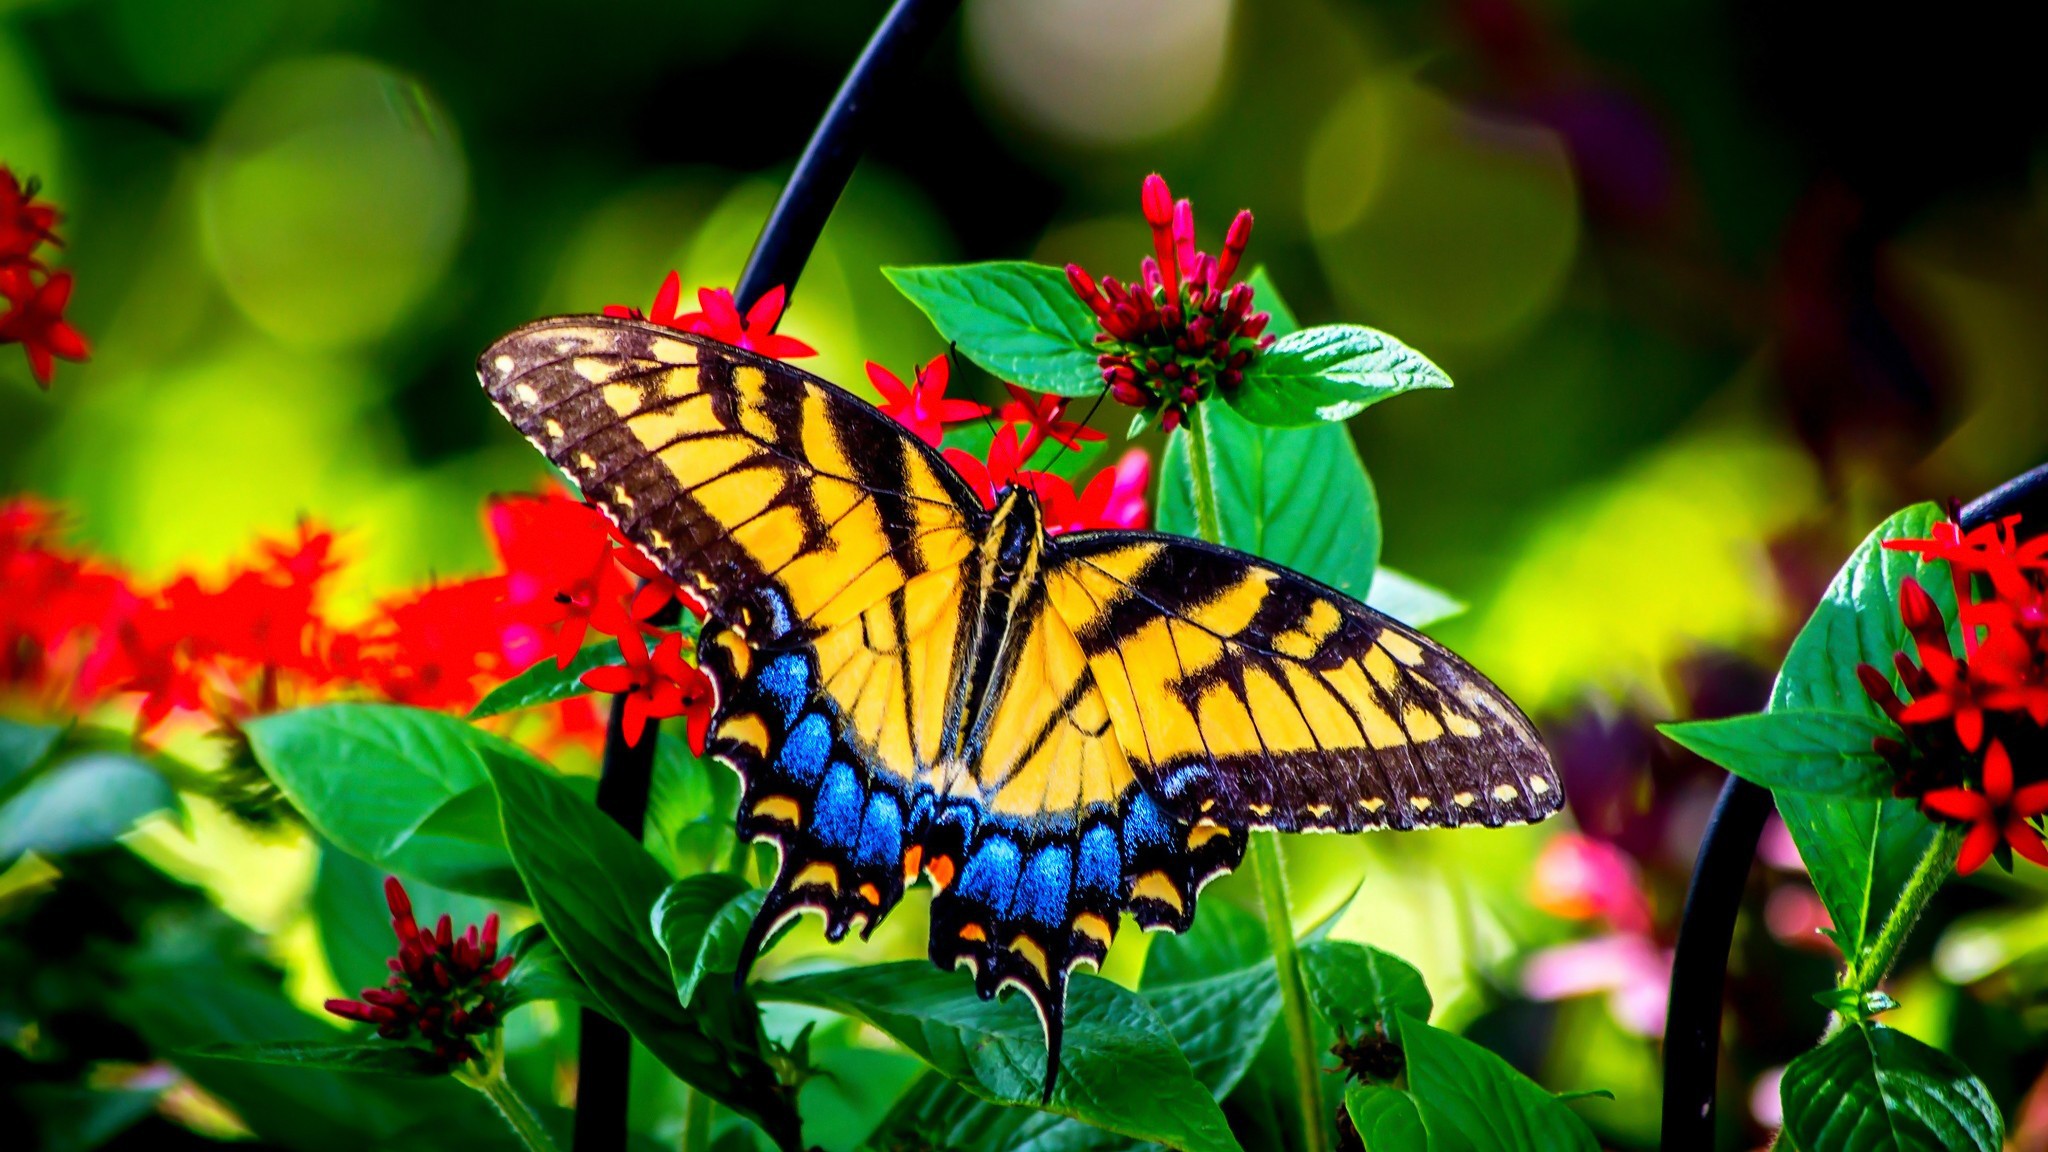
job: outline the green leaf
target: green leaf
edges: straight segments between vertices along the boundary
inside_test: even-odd
[[[762,997],[817,1006],[867,1020],[971,1094],[998,1104],[1037,1104],[1043,1086],[1045,1051],[1038,1018],[1021,995],[990,1003],[977,999],[963,974],[939,971],[922,962],[908,961],[803,976],[758,987]],[[1124,1135],[1194,1152],[1238,1148],[1215,1101],[1202,1085],[1151,1007],[1137,995],[1098,977],[1075,975],[1069,985],[1061,1072],[1047,1109]]]
[[[1791,1061],[1779,1086],[1787,1135],[1810,1152],[1954,1152],[1998,1152],[2003,1142],[2002,1119],[1984,1086],[1957,1060],[1911,1037],[1881,1025],[1864,1023],[1846,1028],[1825,1043]]]
[[[1837,987],[1813,994],[1812,999],[1817,1003],[1840,1015],[1862,1019],[1866,1019],[1897,1008],[1899,1003],[1888,994],[1882,991],[1863,992],[1853,988]]]
[[[500,1008],[504,1013],[528,1003],[551,1000],[571,1001],[608,1014],[608,1009],[585,985],[567,958],[548,936],[544,925],[535,924],[521,931],[508,943],[507,952],[517,958],[504,982],[505,992]]]
[[[1579,1150],[1597,1152],[1599,1146],[1587,1125],[1569,1107],[1492,1052],[1468,1040],[1404,1015],[1398,1017],[1409,1091],[1418,1104],[1435,1148]]]
[[[884,276],[926,314],[944,339],[956,345],[962,354],[995,376],[1036,391],[1066,396],[1091,396],[1103,389],[1094,339],[1097,329],[1095,316],[1075,294],[1062,269],[1026,262],[994,262],[964,265],[883,268]]]
[[[1185,1056],[1196,1079],[1219,1100],[1228,1095],[1244,1077],[1280,1014],[1281,993],[1275,964],[1269,956],[1261,963],[1246,969],[1142,992],[1165,1028]]]
[[[521,757],[487,754],[482,758],[497,792],[506,836],[516,868],[549,934],[599,1003],[679,1078],[728,1107],[755,1120],[782,1148],[800,1148],[793,1100],[759,1050],[759,1026],[750,1007],[726,989],[706,986],[691,1013],[679,1003],[665,974],[668,964],[649,927],[652,909],[668,884],[665,872],[623,829],[553,776]]]
[[[1391,567],[1379,565],[1365,600],[1369,607],[1418,629],[1463,614],[1468,606],[1445,592]]]
[[[1734,774],[1775,791],[1839,797],[1882,798],[1891,796],[1894,779],[1892,770],[1871,744],[1878,737],[1899,738],[1899,728],[1887,719],[1866,714],[1812,709],[1790,708],[1721,719],[1660,724],[1659,731],[1682,746]]]
[[[559,701],[586,694],[592,691],[580,682],[584,673],[596,667],[622,662],[616,643],[606,640],[585,647],[578,652],[567,668],[559,668],[553,658],[543,659],[491,691],[470,712],[468,718],[472,720],[491,717],[515,710]]]
[[[1032,1107],[998,1105],[971,1094],[940,1074],[928,1071],[902,1096],[863,1147],[874,1149],[980,1149],[1024,1152],[1124,1152],[1133,1146],[1128,1137]]]
[[[1301,974],[1308,997],[1341,1035],[1353,1036],[1384,1021],[1391,1034],[1394,1014],[1404,1012],[1419,1020],[1427,1020],[1434,1003],[1419,972],[1403,959],[1371,946],[1345,941],[1320,941],[1300,949]]]
[[[217,1060],[408,1077],[438,1077],[448,1074],[445,1066],[428,1051],[403,1044],[375,1041],[347,1044],[277,1041],[261,1043],[209,1045],[185,1051],[182,1056]]]
[[[1320,422],[1341,423],[1381,400],[1412,390],[1451,388],[1450,379],[1425,357],[1389,335],[1363,326],[1343,324],[1311,327],[1282,335],[1247,367],[1242,384],[1223,393],[1230,406],[1250,422],[1269,427],[1305,427]]]
[[[1140,988],[1147,996],[1175,985],[1197,982],[1216,975],[1244,970],[1271,959],[1270,945],[1263,920],[1241,908],[1222,900],[1204,908],[1186,934],[1161,933],[1152,937],[1147,950]]]
[[[1927,502],[1898,512],[1878,526],[1852,553],[1793,642],[1773,689],[1769,710],[1815,709],[1883,716],[1856,679],[1856,665],[1866,662],[1889,671],[1894,652],[1910,651],[1911,638],[1899,620],[1896,591],[1904,577],[1916,577],[1952,623],[1956,618],[1953,588],[1945,565],[1923,563],[1918,554],[1882,549],[1882,540],[1907,537],[1928,538],[1943,515],[1937,506]],[[1810,797],[1788,792],[1778,796],[1778,807],[1834,924],[1837,943],[1851,959],[1861,955],[1873,921],[1891,907],[1936,830],[1911,801]]]
[[[26,724],[0,718],[0,798],[4,798],[12,789],[47,758],[63,737],[65,729],[59,726]]]
[[[1363,1147],[1371,1152],[1450,1152],[1451,1148],[1466,1149],[1469,1145],[1442,1141],[1432,1142],[1417,1101],[1411,1093],[1386,1085],[1360,1082],[1348,1085],[1344,1098],[1344,1107],[1360,1137]]]
[[[110,845],[146,816],[174,806],[177,794],[158,772],[126,754],[94,752],[78,755],[40,773],[0,808],[0,865],[31,851],[48,857]]]
[[[274,714],[253,720],[246,728],[258,762],[317,831],[342,849],[387,871],[420,878],[445,889],[521,901],[525,894],[507,856],[484,763],[487,756],[535,764],[522,749],[451,716],[397,705],[335,704]]]
[[[740,945],[762,903],[763,894],[738,877],[723,873],[704,873],[683,878],[666,888],[650,914],[653,935],[666,952],[678,1002],[689,1005],[700,982],[708,975],[729,975],[736,970]]]
[[[669,859],[671,874],[686,875],[717,869],[731,855],[735,837],[733,814],[739,798],[739,780],[733,771],[710,758],[697,756],[690,748],[680,722],[670,722],[658,742],[650,785],[645,839],[657,849],[657,856]]]

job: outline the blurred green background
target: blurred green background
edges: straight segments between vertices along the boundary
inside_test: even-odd
[[[1258,214],[1250,260],[1267,265],[1302,319],[1383,326],[1443,364],[1458,387],[1374,409],[1352,425],[1383,500],[1389,562],[1468,601],[1471,611],[1435,628],[1537,714],[1561,751],[1584,829],[1636,861],[1665,947],[1715,776],[1647,736],[1648,720],[1749,708],[1825,577],[1869,523],[1910,499],[1968,497],[2048,456],[2048,103],[2016,11],[1977,0],[1910,8],[1729,0],[1384,0],[970,0],[881,128],[796,292],[784,329],[822,349],[815,370],[854,385],[867,358],[903,371],[942,349],[920,314],[888,289],[879,265],[1026,257],[1130,276],[1146,246],[1136,187],[1154,169],[1194,201],[1208,242],[1238,206]],[[492,337],[536,315],[646,302],[671,267],[690,285],[732,283],[785,173],[884,5],[846,0],[429,5],[301,0],[13,0],[0,4],[0,157],[64,209],[76,320],[95,352],[41,393],[11,348],[0,354],[0,492],[45,494],[69,509],[79,540],[151,575],[214,565],[308,513],[345,531],[351,603],[487,564],[480,499],[544,482],[542,464],[483,400],[470,366]],[[1334,909],[1364,868],[1353,929],[1425,966],[1445,1011],[1557,1087],[1611,1086],[1621,1099],[1587,1109],[1617,1146],[1644,1146],[1655,1131],[1655,1041],[1627,1033],[1597,999],[1538,1005],[1515,992],[1523,956],[1584,932],[1529,907],[1529,865],[1551,831],[1302,842],[1293,857],[1304,902]],[[1984,983],[2048,932],[2014,917],[2015,882],[1987,881],[1946,917],[2004,949],[1918,969],[1937,988],[1901,1024],[1945,1043],[2040,982]],[[1819,1015],[1780,970],[1737,1029],[1729,1108],[1817,1032]],[[310,879],[310,857],[290,844],[211,847],[294,862],[237,888],[235,862],[196,863],[246,922],[289,936]],[[2019,1028],[1955,1041],[2008,1107],[2017,1109],[2048,1053]],[[1777,964],[1766,908],[1797,862],[1758,882],[1755,966]],[[1768,1123],[1768,1100],[1729,1137],[1753,1143]]]

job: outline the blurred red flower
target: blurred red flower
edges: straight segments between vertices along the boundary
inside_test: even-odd
[[[55,357],[81,361],[89,355],[88,341],[63,317],[74,287],[70,272],[50,273],[35,253],[45,244],[61,244],[54,230],[61,216],[51,205],[36,202],[37,187],[33,178],[24,185],[6,165],[0,165],[0,306],[0,343],[21,343],[37,382],[47,388],[53,376]]]

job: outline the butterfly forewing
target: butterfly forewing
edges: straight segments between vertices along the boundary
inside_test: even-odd
[[[1047,578],[1051,599],[1078,639],[1105,693],[1119,738],[1140,779],[1168,810],[1186,820],[1297,831],[1511,824],[1541,820],[1563,804],[1554,769],[1529,720],[1483,676],[1441,646],[1332,589],[1244,554],[1166,535],[1104,531],[1058,538]]]

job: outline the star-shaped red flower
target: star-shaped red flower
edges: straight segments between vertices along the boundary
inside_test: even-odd
[[[786,304],[786,289],[780,285],[765,293],[742,317],[730,288],[700,288],[697,293],[698,311],[678,314],[681,297],[680,276],[672,270],[662,283],[650,312],[643,315],[638,309],[622,305],[607,305],[603,311],[606,316],[640,319],[702,335],[776,359],[792,359],[816,355],[815,350],[800,340],[774,332]]]
[[[7,310],[0,314],[0,343],[17,342],[22,345],[38,383],[46,387],[53,378],[55,357],[81,362],[89,356],[89,345],[82,335],[63,316],[73,289],[73,278],[69,272],[54,273],[37,285],[35,274],[23,266],[0,268],[0,294],[7,301]]]
[[[945,425],[976,419],[988,413],[988,407],[970,400],[949,398],[945,395],[950,376],[950,366],[946,356],[940,354],[917,371],[915,384],[907,386],[894,374],[875,362],[868,362],[866,368],[869,379],[883,399],[879,407],[929,445],[937,447],[941,442]]]
[[[2028,821],[2048,811],[2048,782],[2030,784],[2015,791],[2012,764],[2001,740],[1992,740],[1984,759],[1982,791],[1956,787],[1933,790],[1921,799],[1927,810],[1972,825],[1959,852],[1957,871],[1966,875],[1976,870],[2003,845],[2031,861],[2048,868],[2048,845],[2044,845],[2042,833]]]
[[[1049,439],[1069,449],[1078,450],[1082,442],[1103,441],[1107,434],[1080,422],[1061,419],[1067,403],[1066,397],[1036,393],[1006,382],[1005,387],[1013,399],[1002,407],[998,415],[1005,422],[1025,425],[1029,429],[1026,440],[1026,459],[1041,443]]]

